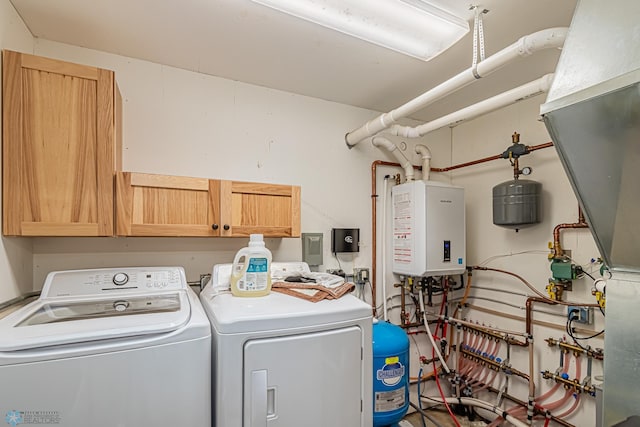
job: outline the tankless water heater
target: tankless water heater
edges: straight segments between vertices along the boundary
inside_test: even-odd
[[[393,272],[413,277],[463,274],[465,270],[465,220],[464,189],[433,181],[411,181],[392,188],[393,242]]]

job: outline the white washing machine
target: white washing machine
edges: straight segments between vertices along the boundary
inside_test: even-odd
[[[231,265],[215,266],[211,281],[199,295],[211,322],[213,335],[212,368],[214,387],[214,427],[325,427],[329,426],[368,427],[372,426],[372,311],[369,305],[351,295],[346,295],[336,300],[326,300],[315,303],[272,291],[268,296],[254,298],[234,297],[229,292],[220,290],[228,287]],[[308,268],[304,263],[274,264],[271,271],[284,265],[291,269]]]
[[[178,426],[211,427],[211,382],[209,373],[211,344],[210,324],[195,294],[187,285],[183,269],[179,267],[164,268],[150,267],[64,271],[49,273],[39,299],[0,320],[0,420],[11,426],[46,425],[76,427],[174,427]]]

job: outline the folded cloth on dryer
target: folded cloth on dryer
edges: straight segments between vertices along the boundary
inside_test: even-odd
[[[355,288],[355,284],[348,282],[342,283],[341,285],[328,287],[321,284],[290,282],[277,281],[272,283],[272,290],[278,292],[304,299],[313,302],[317,302],[326,299],[336,299],[351,291]]]
[[[288,273],[281,271],[272,271],[272,282],[285,282],[308,283],[316,283],[328,288],[334,288],[343,285],[345,281],[344,277],[328,273],[314,272],[298,272]]]

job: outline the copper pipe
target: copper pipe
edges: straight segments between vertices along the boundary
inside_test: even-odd
[[[445,172],[474,165],[486,162],[503,158],[501,153],[497,155],[491,156],[468,162],[464,163],[443,168],[437,168],[431,167],[430,170],[432,172]],[[541,149],[547,148],[553,146],[553,141],[533,146],[527,146],[527,153]]]
[[[525,322],[525,317],[510,314],[505,312],[489,309],[485,307],[480,306],[473,304],[466,304],[466,307],[470,308],[470,309],[486,313],[491,315],[514,320]],[[532,324],[562,331],[566,331],[566,325],[560,325],[553,323],[533,319]],[[592,334],[595,331],[576,327],[574,328],[576,332],[587,335]],[[602,335],[600,337],[602,340]]]
[[[529,370],[531,377],[529,384],[529,395],[531,400],[535,394],[535,383],[533,379],[534,371],[533,332],[532,322],[533,312],[532,310],[534,302],[540,302],[551,305],[555,305],[558,303],[550,299],[535,297],[528,297],[525,305],[526,309],[526,331],[529,336]]]
[[[543,293],[539,291],[531,284],[522,277],[516,274],[506,270],[498,269],[489,267],[473,266],[472,269],[474,270],[491,271],[498,272],[512,276],[518,279],[537,295],[542,302],[553,305],[557,304],[567,306],[594,307],[599,307],[599,303],[589,303],[589,304],[574,302],[555,300],[553,300],[545,296]],[[534,297],[528,297],[531,298],[536,298]]]
[[[556,301],[544,298],[534,297],[529,297],[526,301],[526,331],[529,336],[532,336],[533,330],[532,322],[533,312],[532,310],[534,302],[539,302],[551,305],[556,305],[557,303]]]
[[[502,154],[500,154],[480,159],[464,163],[443,168],[439,168],[431,167],[430,170],[432,172],[447,172],[453,170],[470,166],[502,158]]]
[[[387,161],[377,160],[372,162],[371,169],[371,184],[372,192],[371,197],[372,205],[372,272],[371,277],[372,299],[372,306],[373,316],[377,317],[376,290],[376,265],[377,261],[376,257],[377,247],[377,234],[376,230],[377,216],[376,201],[378,196],[377,191],[376,180],[377,166],[380,165],[384,166],[401,167],[400,163],[389,162]],[[418,170],[422,167],[413,165],[414,169]]]
[[[588,228],[588,225],[585,220],[581,207],[579,207],[578,214],[578,222],[574,223],[567,223],[559,224],[554,228],[553,235],[553,258],[557,259],[560,258],[564,255],[564,251],[562,249],[560,241],[560,230],[565,229]]]

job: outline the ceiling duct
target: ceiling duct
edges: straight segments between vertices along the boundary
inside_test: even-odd
[[[577,6],[546,102],[541,108],[543,118],[579,201],[602,256],[610,269],[624,271],[640,271],[640,228],[638,224],[640,205],[638,186],[640,182],[640,48],[640,3],[636,0],[618,0],[606,6],[599,0],[581,0]]]

